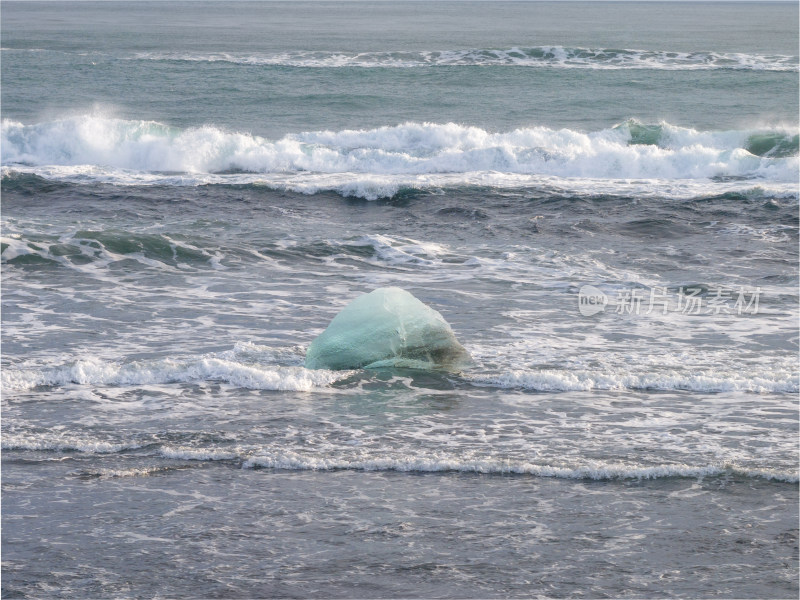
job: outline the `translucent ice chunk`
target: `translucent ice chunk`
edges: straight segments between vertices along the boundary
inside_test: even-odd
[[[306,355],[306,368],[340,369],[392,367],[458,371],[470,362],[470,356],[456,339],[450,326],[441,315],[401,288],[389,287],[377,289],[354,300],[335,316],[326,330],[311,343]]]

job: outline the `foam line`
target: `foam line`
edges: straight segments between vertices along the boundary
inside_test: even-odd
[[[243,65],[309,68],[400,68],[484,66],[612,70],[632,69],[667,70],[720,70],[797,71],[797,56],[782,55],[701,51],[693,52],[678,52],[654,50],[589,48],[554,46],[525,47],[399,52],[384,51],[364,52],[299,51],[278,53],[170,53],[148,52],[138,53],[129,58],[135,60],[167,62],[219,62]]]

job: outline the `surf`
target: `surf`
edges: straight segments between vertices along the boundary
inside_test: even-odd
[[[516,187],[540,183],[547,178],[568,181],[571,187],[582,181],[634,183],[653,180],[688,183],[733,180],[750,180],[792,188],[798,176],[798,134],[796,128],[777,126],[721,131],[704,131],[665,123],[645,124],[632,119],[605,129],[587,132],[538,126],[497,133],[468,125],[409,122],[376,128],[292,133],[274,141],[252,133],[231,131],[212,125],[182,129],[151,121],[135,121],[90,115],[32,124],[3,120],[2,131],[4,185],[17,173],[31,174],[49,181],[100,182],[127,185],[259,184],[306,193],[329,190],[370,199],[392,195],[402,188],[449,187],[468,185]]]
[[[275,53],[215,52],[142,52],[131,55],[126,59],[141,61],[203,63],[223,63],[256,67],[285,67],[323,69],[328,68],[381,68],[386,69],[460,67],[508,67],[568,69],[627,70],[643,69],[652,70],[748,70],[790,72],[798,70],[797,57],[788,55],[702,51],[687,52],[660,50],[614,48],[589,48],[553,45],[528,47],[453,49],[449,50],[352,52],[344,51],[291,51]]]

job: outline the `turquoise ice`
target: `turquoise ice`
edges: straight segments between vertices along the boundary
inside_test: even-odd
[[[450,326],[440,314],[403,289],[395,286],[377,289],[354,300],[335,316],[325,331],[312,342],[306,354],[306,367],[312,369],[343,369],[391,367],[458,371],[470,362],[470,355],[457,340]]]

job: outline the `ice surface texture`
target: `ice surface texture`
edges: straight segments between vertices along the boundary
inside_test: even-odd
[[[441,315],[401,288],[387,287],[378,289],[357,298],[336,315],[326,330],[311,343],[306,356],[306,367],[312,369],[343,369],[392,367],[457,371],[469,364],[470,356],[457,340],[450,326]]]

